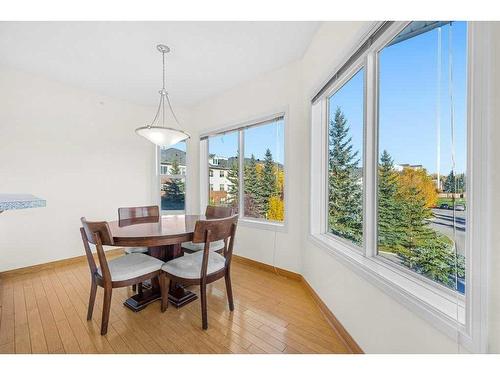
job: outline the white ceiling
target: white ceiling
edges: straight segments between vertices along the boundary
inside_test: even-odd
[[[0,22],[0,63],[29,72],[41,74],[57,80],[107,95],[146,105],[156,105],[158,98],[157,92],[161,85],[161,55],[156,49],[156,44],[161,43],[169,45],[173,51],[167,56],[167,88],[174,104],[188,106],[217,93],[302,57],[319,25],[318,22],[166,22]]]

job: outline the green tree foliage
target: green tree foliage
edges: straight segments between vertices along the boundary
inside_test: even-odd
[[[227,178],[230,182],[228,189],[228,202],[232,207],[236,208],[238,207],[239,187],[239,167],[238,163],[239,158],[239,154],[235,159],[233,159],[229,169]]]
[[[455,175],[453,171],[454,170],[452,170],[445,179],[443,185],[443,191],[447,193],[464,193],[465,191],[465,175],[466,174],[462,173]]]
[[[163,183],[162,189],[165,193],[167,204],[177,207],[182,206],[184,202],[185,197],[184,192],[185,187],[183,181],[180,179],[176,179],[172,178],[164,184]],[[180,175],[180,169],[179,164],[177,159],[174,159],[172,163],[172,168],[170,174],[175,175]]]
[[[429,220],[433,216],[432,211],[426,204],[425,197],[415,186],[407,186],[402,174],[395,171],[390,156],[385,150],[382,155],[379,170],[378,224],[379,238],[379,250],[396,254],[405,266],[429,278],[452,288],[456,287],[457,276],[461,278],[465,278],[465,262],[464,257],[455,253],[453,243],[450,239],[431,228]]]
[[[403,234],[399,226],[400,203],[397,199],[398,185],[398,178],[397,174],[394,170],[394,163],[388,152],[385,149],[382,154],[379,166],[378,187],[378,240],[379,248],[383,250],[395,250],[401,243]]]
[[[249,163],[245,166],[244,175],[245,208],[245,215],[254,217],[258,217],[260,211],[259,204],[261,200],[259,199],[260,183],[258,174],[257,169],[257,163],[254,155],[252,153]]]
[[[455,193],[455,176],[453,170],[448,174],[448,175],[445,180],[443,187],[443,191],[449,193]]]
[[[269,204],[271,197],[278,195],[277,176],[276,178],[273,158],[270,149],[267,149],[265,155],[264,161],[264,165],[262,171],[259,181],[258,200],[258,205],[261,216],[266,217],[269,210]]]
[[[340,108],[336,109],[334,120],[330,122],[329,133],[329,226],[331,231],[335,234],[359,244],[362,242],[362,205],[361,186],[358,181],[359,164],[358,151],[353,152],[352,139],[349,135],[349,129],[347,122]]]
[[[244,203],[245,211],[245,215],[260,218],[265,218],[271,220],[280,221],[284,220],[283,184],[284,177],[283,170],[273,161],[273,157],[271,152],[268,148],[263,162],[257,162],[253,153],[249,161],[245,161],[244,174],[244,185],[245,199]]]
[[[399,205],[400,209],[400,214],[398,220],[398,226],[402,235],[399,240],[399,244],[405,249],[399,252],[401,256],[414,251],[425,243],[430,244],[436,237],[436,232],[432,229],[430,229],[428,219],[432,218],[432,211],[426,207],[424,198],[419,193],[415,187],[411,187],[404,195],[400,195]],[[408,194],[411,198],[407,198]]]

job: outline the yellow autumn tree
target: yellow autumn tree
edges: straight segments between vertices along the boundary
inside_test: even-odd
[[[405,198],[412,199],[411,189],[415,188],[425,201],[425,204],[427,208],[435,207],[438,200],[438,193],[435,185],[431,177],[424,168],[420,169],[408,168],[404,168],[402,172],[400,172],[398,176],[399,188],[399,194]]]
[[[280,196],[272,196],[269,201],[268,218],[269,220],[282,221],[284,220],[284,203]]]
[[[281,169],[275,166],[274,169],[275,177],[276,175],[277,187],[278,191],[282,193],[284,190],[284,173],[283,169]]]

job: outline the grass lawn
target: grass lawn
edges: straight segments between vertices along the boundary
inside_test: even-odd
[[[459,204],[466,206],[466,199],[464,198],[457,198],[454,200],[451,198],[438,198],[438,200],[437,207],[438,207],[442,204],[447,204],[451,206]]]

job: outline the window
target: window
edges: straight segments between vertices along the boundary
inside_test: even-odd
[[[439,26],[417,31],[426,22],[412,22],[404,29],[386,46],[378,53],[379,79],[379,124],[378,128],[379,150],[378,195],[378,238],[377,249],[380,256],[454,290],[465,293],[465,240],[467,227],[466,222],[466,145],[467,130],[466,85],[467,79],[466,66],[467,34],[465,22],[439,23]]]
[[[328,98],[328,229],[330,233],[358,246],[362,246],[363,230],[363,167],[362,162],[363,158],[364,110],[364,69],[362,68],[332,95]]]
[[[161,200],[161,210],[170,213],[182,212],[185,211],[185,185],[186,163],[186,146],[185,142],[181,142],[173,146],[167,148],[159,147],[160,172]]]
[[[209,200],[209,204],[213,205],[232,206],[237,212],[239,205],[239,160],[238,156],[239,142],[239,135],[237,131],[233,131],[228,133],[209,137],[208,146],[208,168],[216,167],[218,173],[213,173],[213,169],[210,169],[209,182],[210,187]],[[227,172],[227,192],[224,188],[224,184],[221,183],[221,178],[224,178],[224,172]],[[219,188],[218,192],[213,190],[214,183]]]
[[[208,166],[210,172],[212,167],[217,166],[219,172],[215,178],[209,171],[209,184],[218,183],[219,191],[209,191],[209,203],[217,205],[229,205],[233,207],[245,217],[255,221],[283,223],[285,218],[285,181],[284,158],[284,118],[282,114],[250,125],[223,133],[208,136]],[[239,158],[240,152],[245,157]],[[240,186],[244,187],[240,191]]]
[[[246,217],[278,221],[284,221],[284,121],[282,117],[268,123],[244,129],[244,148],[245,152],[244,179],[244,213]]]
[[[439,21],[382,22],[375,25],[372,33],[346,61],[312,100],[310,222],[310,240],[345,261],[348,266],[422,316],[443,332],[457,338],[470,351],[484,350],[486,333],[481,321],[485,321],[485,308],[479,301],[484,301],[487,264],[486,249],[487,228],[483,222],[483,214],[488,208],[483,197],[487,194],[485,165],[488,161],[488,132],[493,123],[485,114],[490,106],[488,93],[489,71],[483,69],[488,46],[484,41],[490,31],[477,23]]]

